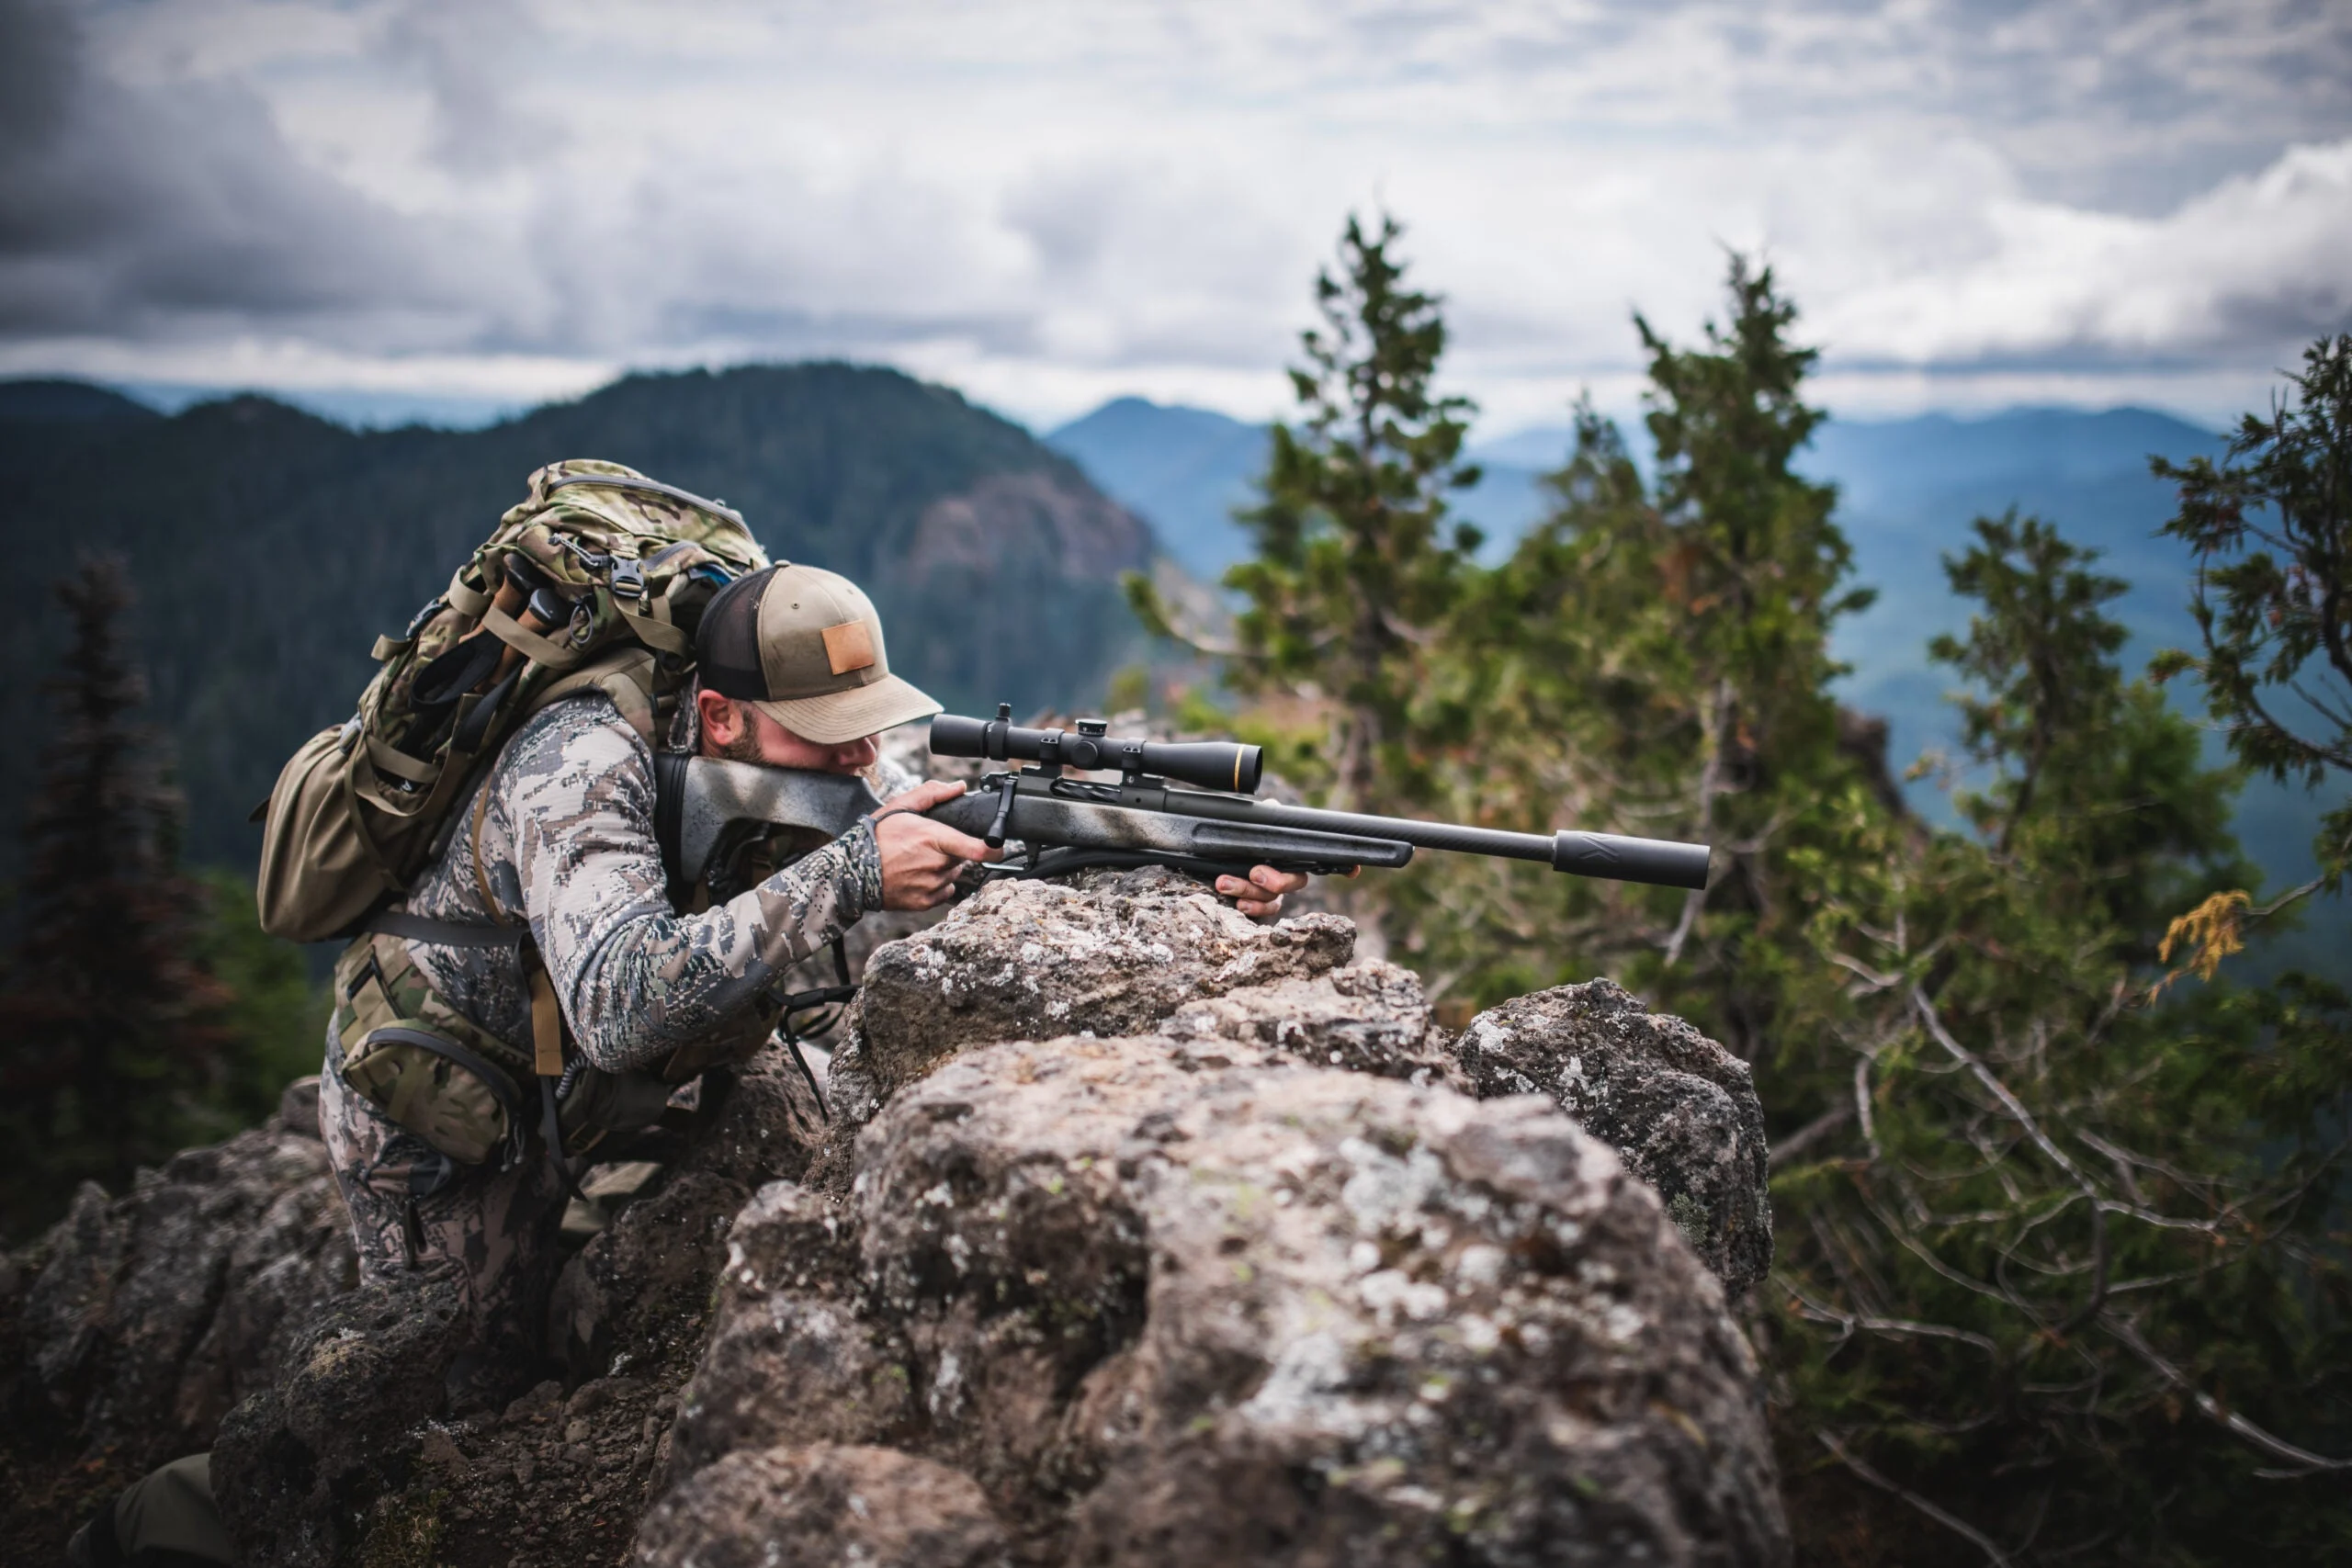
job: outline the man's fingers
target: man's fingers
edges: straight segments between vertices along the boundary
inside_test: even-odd
[[[1269,865],[1261,864],[1251,868],[1250,880],[1257,887],[1279,896],[1302,890],[1306,886],[1307,879],[1306,874],[1282,871]]]
[[[956,860],[967,862],[990,862],[1001,860],[1004,852],[1001,848],[991,848],[983,840],[941,824],[932,824],[931,844],[943,854]]]

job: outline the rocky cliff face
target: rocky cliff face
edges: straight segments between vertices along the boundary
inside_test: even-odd
[[[1724,1305],[1770,1259],[1754,1092],[1704,1039],[1600,983],[1521,999],[1447,1037],[1406,971],[1353,958],[1351,928],[1328,915],[1257,927],[1176,877],[1148,871],[991,888],[941,923],[878,949],[831,1080],[829,1125],[786,1061],[761,1061],[716,1090],[708,1127],[568,1269],[550,1325],[569,1368],[498,1415],[452,1422],[435,1407],[447,1348],[432,1276],[325,1301],[324,1275],[252,1344],[214,1463],[225,1510],[259,1561],[737,1563],[1777,1562],[1787,1551],[1751,1360]],[[20,1397],[51,1400],[60,1451],[83,1452],[157,1386],[139,1350],[107,1349],[119,1374],[44,1382],[85,1322],[89,1344],[122,1347],[175,1317],[140,1303],[143,1242],[74,1239],[104,1228],[81,1208],[12,1286],[0,1275],[0,1323],[21,1325]],[[316,1276],[338,1220],[319,1159],[286,1155],[279,1185],[229,1215],[227,1254],[258,1253],[278,1203],[310,1218]],[[226,1404],[217,1393],[174,1433],[193,1444]],[[154,1180],[148,1206],[199,1181],[187,1171]]]
[[[65,1219],[34,1247],[0,1262],[0,1507],[16,1529],[0,1530],[0,1539],[28,1540],[27,1531],[53,1531],[58,1544],[92,1499],[158,1464],[209,1446],[225,1412],[270,1382],[275,1366],[321,1307],[356,1281],[347,1219],[317,1134],[314,1083],[290,1089],[278,1118],[215,1147],[185,1151],[116,1199],[85,1183]]]

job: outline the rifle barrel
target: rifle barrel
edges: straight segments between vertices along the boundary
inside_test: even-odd
[[[1710,852],[1706,845],[1565,829],[1549,836],[1292,806],[1228,795],[1171,789],[1165,791],[1166,808],[1181,814],[1238,823],[1250,823],[1394,840],[1424,848],[1544,863],[1562,872],[1696,890],[1706,886]]]

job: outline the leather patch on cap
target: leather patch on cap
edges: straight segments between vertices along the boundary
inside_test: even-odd
[[[872,639],[866,625],[862,619],[826,627],[821,633],[831,672],[837,676],[873,667],[876,661]]]

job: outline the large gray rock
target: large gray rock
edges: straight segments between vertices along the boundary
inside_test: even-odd
[[[771,1049],[705,1078],[696,1125],[666,1170],[565,1266],[550,1302],[549,1350],[570,1369],[571,1388],[550,1379],[499,1413],[476,1411],[456,1419],[443,1397],[457,1346],[429,1302],[381,1304],[430,1286],[421,1275],[339,1301],[273,1390],[238,1408],[225,1427],[218,1469],[240,1496],[232,1524],[253,1562],[326,1562],[339,1556],[558,1565],[577,1568],[623,1560],[663,1464],[676,1388],[701,1356],[729,1226],[756,1183],[802,1169],[822,1122],[812,1091],[782,1053]]]
[[[712,1350],[686,1393],[670,1461],[686,1493],[728,1456],[825,1444],[888,1446],[971,1477],[1026,1561],[1107,1563],[1780,1562],[1787,1551],[1752,1361],[1715,1282],[1614,1154],[1555,1111],[1526,1098],[1484,1106],[1445,1089],[1306,1066],[1290,1053],[1241,1040],[1164,1036],[1005,1043],[964,1054],[896,1097],[858,1138],[847,1212],[785,1184],[764,1190],[739,1223],[723,1276]]]
[[[307,1325],[273,1385],[236,1407],[220,1425],[210,1473],[223,1521],[247,1560],[283,1568],[325,1568],[351,1551],[361,1539],[369,1511],[405,1472],[417,1443],[413,1428],[442,1408],[447,1372],[460,1348],[468,1310],[461,1283],[447,1265],[359,1288],[334,1301]]]
[[[1246,919],[1199,885],[1169,870],[1086,874],[1069,882],[995,882],[935,926],[877,950],[869,960],[850,1040],[833,1064],[839,1108],[857,1121],[956,1052],[1001,1041],[1091,1033],[1102,1037],[1158,1030],[1254,1040],[1312,1059],[1396,1077],[1443,1078],[1452,1069],[1433,1039],[1428,1006],[1411,976],[1387,964],[1351,964],[1355,928],[1337,917],[1317,913],[1266,925]]]
[[[711,1289],[729,1224],[754,1188],[776,1178],[800,1176],[825,1130],[823,1112],[808,1080],[782,1050],[770,1045],[745,1062],[712,1071],[702,1080],[700,1122],[670,1168],[564,1266],[550,1294],[547,1345],[576,1379],[604,1376],[649,1377],[669,1389],[680,1382],[703,1348]]]
[[[213,1147],[188,1150],[140,1175],[128,1194],[111,1199],[95,1184],[83,1185],[65,1217],[18,1263],[17,1404],[53,1426],[59,1458],[105,1451],[134,1470],[207,1448],[222,1416],[240,1399],[266,1385],[293,1338],[322,1303],[350,1286],[356,1276],[347,1218],[315,1127],[315,1101],[296,1089],[279,1119]]]
[[[636,1561],[643,1568],[990,1568],[1009,1562],[1006,1540],[978,1486],[961,1473],[889,1449],[820,1446],[731,1453],[668,1495],[646,1519]]]
[[[1680,1019],[1652,1012],[1611,980],[1600,979],[1523,996],[1476,1016],[1453,1043],[1462,1073],[1481,1097],[1531,1093],[1544,1094],[1622,1155],[1630,1169],[1656,1189],[1686,1240],[1736,1296],[1765,1277],[1773,1257],[1763,1112],[1747,1065]]]

